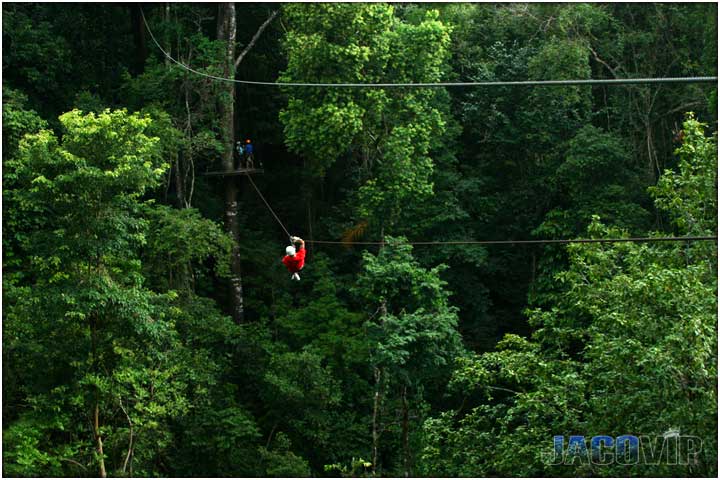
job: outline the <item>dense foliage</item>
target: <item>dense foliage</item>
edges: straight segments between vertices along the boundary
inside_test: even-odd
[[[539,245],[413,245],[409,242],[693,235],[714,236],[717,231],[717,86],[710,84],[463,88],[308,88],[226,84],[190,72],[161,55],[145,27],[143,15],[163,49],[198,72],[258,81],[309,82],[414,82],[698,76],[717,75],[717,4],[237,4],[100,4],[6,3],[3,10],[3,475],[22,476],[717,476],[717,243],[713,241]],[[554,435],[692,436],[703,444],[689,462],[591,463],[575,452],[562,462],[552,458]],[[202,175],[227,169],[234,139],[255,144],[255,165],[265,169],[253,179],[289,231],[308,240],[308,259],[299,282],[292,282],[280,261],[287,237],[246,178]]]

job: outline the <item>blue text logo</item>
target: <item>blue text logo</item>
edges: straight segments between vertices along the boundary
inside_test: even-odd
[[[702,449],[702,441],[699,437],[679,434],[679,432],[671,430],[660,436],[646,436],[624,435],[616,437],[605,435],[598,435],[586,439],[584,435],[554,436],[552,453],[546,461],[551,465],[573,465],[584,464],[607,465],[613,464],[628,465],[642,464],[647,465],[693,465],[698,463],[700,453]]]

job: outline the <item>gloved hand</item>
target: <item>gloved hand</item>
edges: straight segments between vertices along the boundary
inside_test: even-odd
[[[295,243],[300,240],[300,238],[296,236],[291,236],[290,239],[292,243]]]

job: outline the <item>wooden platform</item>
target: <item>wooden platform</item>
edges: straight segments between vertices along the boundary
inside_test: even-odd
[[[253,174],[260,174],[264,173],[264,169],[249,169],[241,168],[243,169],[238,169],[227,172],[223,171],[213,172],[205,172],[200,175],[207,176],[235,176]]]

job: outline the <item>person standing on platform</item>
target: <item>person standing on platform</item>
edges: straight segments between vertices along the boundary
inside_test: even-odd
[[[250,169],[254,168],[254,149],[250,139],[247,139],[245,147],[244,147],[246,163],[246,168]]]
[[[236,150],[238,157],[238,165],[236,169],[240,169],[243,167],[244,153],[243,141],[237,141],[236,144]]]

